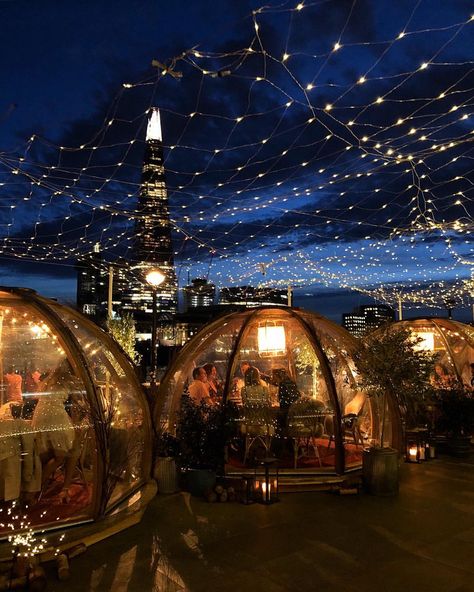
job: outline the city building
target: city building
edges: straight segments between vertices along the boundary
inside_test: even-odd
[[[354,308],[352,313],[344,313],[342,316],[342,326],[352,334],[357,337],[361,337],[374,330],[386,322],[390,322],[395,320],[395,312],[390,306],[379,304],[371,304],[369,305],[364,305]]]
[[[103,324],[107,318],[109,303],[109,286],[112,285],[111,303],[113,317],[122,310],[122,298],[127,289],[129,281],[129,272],[128,265],[123,259],[110,263],[103,260],[99,244],[96,244],[92,253],[84,257],[76,263],[77,275],[77,309],[82,313],[90,317],[99,324]]]
[[[156,290],[158,313],[168,319],[177,313],[177,281],[174,264],[168,201],[163,160],[162,132],[159,110],[154,108],[151,112],[147,128],[145,153],[138,204],[138,215],[135,224],[135,238],[130,259],[128,285],[122,299],[122,309],[132,313],[136,321],[138,331],[150,334],[153,294],[145,279],[148,272],[156,267],[164,274],[166,279]]]
[[[225,287],[220,290],[219,303],[223,305],[239,305],[248,307],[252,307],[274,305],[288,306],[288,290],[284,289],[278,289],[266,287],[240,286],[236,287]]]
[[[208,280],[204,278],[196,278],[191,281],[191,284],[186,286],[183,288],[184,310],[185,312],[191,309],[202,307],[212,306],[214,304],[216,292],[216,288],[214,284],[208,282]]]
[[[247,308],[241,305],[223,304],[210,304],[212,305],[201,306],[190,308],[185,312],[179,313],[176,317],[175,345],[182,346],[194,336],[199,330],[212,321],[216,320],[218,317]]]
[[[95,244],[92,252],[84,257],[76,263],[77,275],[77,308],[80,312],[97,320],[99,319],[101,304],[106,296],[106,287],[103,269],[103,262],[99,243]]]
[[[157,268],[164,274],[166,279],[156,290],[159,325],[169,341],[173,332],[174,316],[177,312],[177,281],[174,264],[168,201],[163,160],[162,132],[159,109],[152,109],[147,125],[145,151],[135,225],[134,241],[128,260],[121,259],[112,263],[104,262],[98,245],[94,246],[94,251],[78,262],[77,306],[80,311],[93,317],[97,322],[104,321],[108,313],[108,304],[112,305],[113,313],[130,312],[135,319],[138,340],[150,340],[153,309],[153,291],[146,281],[146,275],[152,269]],[[109,303],[109,286],[112,286],[111,303]]]

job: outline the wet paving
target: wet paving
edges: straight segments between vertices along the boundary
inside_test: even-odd
[[[400,494],[395,498],[379,498],[366,495],[343,496],[324,492],[283,494],[280,502],[271,506],[254,505],[246,506],[236,503],[209,504],[186,493],[156,497],[148,508],[141,523],[88,549],[86,553],[71,560],[71,579],[66,582],[58,582],[52,569],[48,572],[49,590],[56,592],[225,592],[229,591],[268,592],[331,590],[337,592],[474,592],[474,456],[467,460],[457,460],[445,457],[420,464],[403,464]]]

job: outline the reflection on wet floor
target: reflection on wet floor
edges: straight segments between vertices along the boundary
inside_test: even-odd
[[[183,580],[179,574],[170,564],[166,557],[162,554],[160,550],[158,537],[154,537],[152,551],[152,558],[151,569],[154,574],[154,576],[152,592],[189,592],[189,588],[187,588]]]
[[[368,495],[342,496],[319,492],[283,494],[281,503],[270,506],[229,503],[211,504],[183,493],[157,497],[152,501],[140,523],[90,548],[71,562],[71,580],[58,583],[51,570],[48,588],[54,592],[247,592],[298,592],[318,589],[336,592],[367,592],[419,590],[438,592],[472,590],[474,568],[471,559],[474,548],[474,515],[466,500],[471,499],[474,485],[474,456],[471,463],[433,460],[425,464],[402,465],[402,484],[398,498],[376,498]]]
[[[173,567],[161,549],[159,537],[153,535],[147,572],[149,577],[145,577],[142,573],[140,579],[141,584],[137,587],[138,579],[134,571],[143,569],[137,560],[139,545],[134,545],[119,556],[116,561],[105,563],[92,570],[88,588],[84,587],[80,589],[89,592],[131,592],[138,589],[148,592],[190,592],[188,588],[180,575]],[[198,545],[198,536],[190,530],[183,535],[184,544],[193,551],[197,551],[202,558]],[[82,576],[77,571],[75,579],[79,580]],[[95,552],[91,548],[90,553]]]

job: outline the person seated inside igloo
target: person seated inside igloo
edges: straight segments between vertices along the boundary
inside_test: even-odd
[[[43,382],[41,392],[31,422],[32,429],[35,433],[43,469],[42,482],[42,496],[46,493],[50,485],[50,480],[54,479],[57,469],[62,468],[63,472],[59,496],[62,502],[69,502],[69,493],[67,489],[69,485],[68,470],[68,457],[73,454],[76,437],[75,427],[70,416],[66,411],[65,404],[72,393],[81,392],[81,386],[68,361],[64,360]]]
[[[212,403],[209,391],[209,388],[206,371],[203,367],[195,367],[192,372],[193,382],[189,385],[188,390],[190,396],[194,403],[199,404],[203,402],[210,404]]]
[[[37,451],[36,441],[27,421],[21,418],[22,408],[20,404],[12,403],[6,403],[0,407],[0,502],[7,502],[20,501],[30,503],[41,488],[41,463]]]
[[[217,403],[222,400],[223,390],[223,382],[219,377],[217,369],[215,365],[211,363],[206,363],[203,367],[206,373],[207,377],[207,383],[209,394],[209,396],[213,403]]]
[[[243,404],[261,404],[271,406],[271,399],[268,387],[263,384],[259,369],[253,366],[249,366],[245,372],[244,379],[244,385],[241,391],[241,395]]]
[[[6,388],[6,398],[8,402],[23,403],[22,390],[22,384],[23,380],[21,375],[18,369],[12,364],[8,369],[8,370],[4,377],[4,380]]]

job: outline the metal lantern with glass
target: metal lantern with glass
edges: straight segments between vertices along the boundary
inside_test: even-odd
[[[254,491],[258,502],[268,505],[279,501],[279,475],[277,458],[269,457],[261,460],[258,464],[255,470]]]

